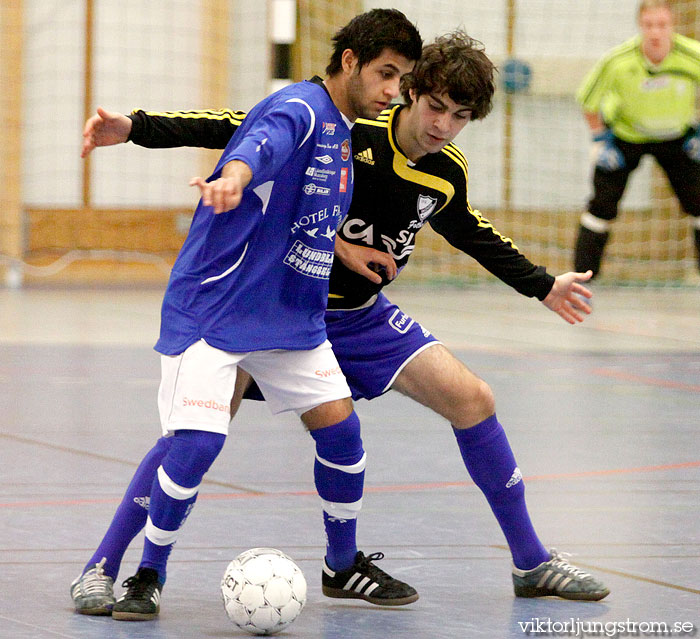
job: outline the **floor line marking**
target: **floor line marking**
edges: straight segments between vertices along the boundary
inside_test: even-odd
[[[524,477],[524,481],[529,482],[558,480],[564,478],[583,478],[624,474],[656,472],[700,467],[700,461],[693,461],[674,464],[626,468],[551,474]],[[368,493],[416,492],[455,487],[460,488],[475,485],[470,481],[456,481],[454,482],[433,482],[418,484],[414,484],[383,486],[366,486],[363,492]],[[266,492],[259,491],[255,492],[251,491],[232,493],[205,494],[199,495],[200,500],[211,501],[231,499],[247,499],[259,497],[317,496],[317,492],[313,490]],[[119,503],[122,498],[103,498],[99,499],[83,499],[49,500],[0,503],[0,508],[23,508],[43,506],[72,506],[87,505],[99,503]],[[222,482],[210,482],[225,487],[231,486]]]
[[[70,447],[66,446],[6,433],[0,433],[0,438],[3,438],[21,443],[34,445],[50,449],[108,462],[116,463],[128,466],[135,469],[140,464],[123,459]],[[212,485],[239,490],[247,494],[256,495],[261,495],[265,493],[227,482],[204,478],[202,483],[206,485]],[[93,503],[103,503],[110,500],[99,500]]]
[[[55,636],[62,637],[68,639],[75,639],[75,635],[69,635],[58,632],[50,629],[44,626],[40,626],[21,621],[4,615],[0,614],[0,619],[2,619],[18,625],[23,626],[44,632],[49,633]]]
[[[700,393],[700,385],[690,384],[657,378],[644,376],[626,372],[603,368],[591,369],[591,373],[595,375],[617,379],[619,380],[672,389]]]
[[[700,595],[700,590],[671,583],[638,575],[624,571],[617,570],[580,562],[576,561],[577,566],[595,570],[596,571],[615,575],[634,580],[677,590],[694,594]]]

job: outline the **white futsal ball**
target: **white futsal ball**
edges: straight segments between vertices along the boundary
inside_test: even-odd
[[[307,587],[303,573],[290,557],[278,550],[270,548],[255,548],[243,552],[228,565],[221,582],[221,589],[225,611],[229,618],[235,625],[253,634],[267,635],[276,633],[290,625],[298,616],[306,603]]]

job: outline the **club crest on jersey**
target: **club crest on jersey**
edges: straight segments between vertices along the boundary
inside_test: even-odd
[[[323,122],[322,125],[322,134],[328,135],[331,136],[335,135],[336,127],[336,123],[331,123]]]
[[[341,145],[341,157],[343,161],[348,161],[350,157],[351,152],[350,147],[350,143],[348,139],[345,139]]]
[[[437,203],[437,199],[430,196],[424,195],[419,195],[417,202],[417,211],[421,221],[424,221],[428,216],[432,214],[435,208]]]

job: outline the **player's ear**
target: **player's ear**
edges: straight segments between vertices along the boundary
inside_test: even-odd
[[[341,61],[343,72],[349,75],[357,68],[359,61],[358,57],[353,50],[348,48],[344,50],[341,56]]]

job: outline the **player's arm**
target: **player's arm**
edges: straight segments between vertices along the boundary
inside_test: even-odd
[[[81,157],[85,157],[96,147],[112,145],[131,141],[138,145],[150,148],[169,148],[185,146],[219,149],[223,149],[245,117],[245,112],[227,110],[211,111],[148,112],[141,110],[135,110],[128,116],[118,112],[111,112],[98,107],[97,113],[87,120],[83,133],[83,144]]]
[[[590,274],[568,273],[555,277],[546,272],[546,268],[532,263],[526,256],[522,254],[512,240],[500,234],[487,219],[467,205],[466,209],[460,213],[457,207],[451,207],[431,218],[431,226],[453,246],[474,258],[487,270],[523,295],[537,298],[566,321],[570,323],[583,321],[583,315],[591,312],[590,306],[577,296],[577,293],[588,299],[593,295],[577,281],[590,280]]]
[[[352,244],[344,240],[336,234],[335,247],[335,256],[349,269],[365,277],[375,284],[382,284],[382,278],[377,269],[384,269],[389,280],[393,280],[396,276],[397,272],[396,264],[392,256],[387,253],[368,247]]]
[[[615,135],[602,115],[601,110],[604,98],[612,89],[612,75],[611,66],[608,62],[608,57],[603,57],[585,77],[576,94],[576,100],[581,106],[585,120],[591,133],[592,142],[591,151],[591,159],[595,165],[604,171],[615,171],[624,167],[626,163],[624,155],[617,145]]]
[[[140,146],[151,148],[196,147],[216,149],[224,149],[235,132],[246,116],[245,112],[225,109],[216,111],[208,110],[154,112],[136,109],[128,117],[132,123],[128,140]]]
[[[606,127],[601,115],[597,112],[584,111],[584,117],[592,135],[595,135],[603,131]]]
[[[240,204],[245,187],[254,188],[275,179],[291,157],[303,143],[306,143],[317,123],[305,103],[289,101],[271,109],[257,120],[233,143],[228,145],[222,155],[214,175],[207,181],[200,177],[191,179],[189,184],[200,189],[204,206],[213,206],[213,213],[218,214],[235,208]]]
[[[208,182],[201,177],[195,177],[190,182],[190,186],[197,186],[200,190],[202,202],[205,206],[212,206],[214,214],[219,214],[236,208],[240,203],[245,187],[250,183],[253,176],[251,168],[244,162],[240,160],[233,160],[223,166],[220,176],[216,179]]]

